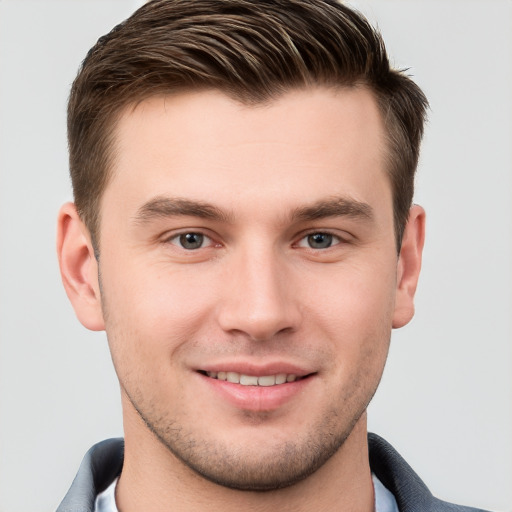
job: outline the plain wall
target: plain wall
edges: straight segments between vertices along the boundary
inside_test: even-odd
[[[431,109],[418,176],[416,201],[427,208],[428,232],[423,271],[418,292],[416,317],[410,325],[394,333],[389,361],[380,388],[369,410],[370,429],[386,437],[403,455],[437,495],[448,500],[499,511],[512,511],[512,2],[505,0],[372,0],[352,2],[379,24],[396,67],[406,68],[430,98]],[[97,38],[130,13],[141,1],[0,0],[0,512],[37,512],[54,510],[68,489],[85,451],[96,441],[122,434],[119,393],[104,334],[88,332],[78,323],[61,286],[54,247],[56,214],[61,203],[71,198],[67,167],[65,112],[68,90],[81,61]]]

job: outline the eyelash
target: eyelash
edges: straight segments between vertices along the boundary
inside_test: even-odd
[[[319,250],[325,250],[343,243],[345,240],[339,236],[328,231],[312,231],[305,234],[293,245],[314,251]],[[166,239],[165,242],[176,246],[188,252],[188,251],[192,252],[201,249],[205,249],[204,243],[207,242],[206,248],[215,244],[212,238],[200,231],[187,231],[176,234]],[[312,241],[312,237],[318,236],[327,237],[327,247],[313,247],[308,244]],[[201,238],[197,243],[200,244],[196,247],[185,247],[186,237],[191,237],[193,236]],[[309,245],[303,245],[304,242]],[[221,243],[216,245],[220,247]],[[193,241],[189,242],[194,245]]]
[[[211,242],[207,245],[212,245],[214,243],[211,237],[205,234],[200,231],[187,231],[180,233],[176,234],[166,239],[165,242],[177,246],[186,251],[193,251],[204,248],[203,242],[207,241]],[[201,244],[199,247],[189,248],[183,246],[184,238],[193,235],[201,238]]]

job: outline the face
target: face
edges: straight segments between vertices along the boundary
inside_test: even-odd
[[[149,99],[124,113],[117,128],[116,162],[113,177],[102,198],[99,265],[102,316],[123,395],[125,420],[138,426],[137,437],[156,435],[166,452],[213,482],[237,489],[271,489],[293,484],[316,470],[333,456],[358,424],[378,384],[385,363],[392,326],[403,322],[396,307],[402,273],[395,245],[391,191],[386,169],[384,131],[376,103],[369,91],[361,89],[338,90],[315,89],[291,92],[266,105],[244,106],[215,91]]]

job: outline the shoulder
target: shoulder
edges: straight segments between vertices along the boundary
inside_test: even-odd
[[[56,512],[93,512],[96,496],[108,487],[120,473],[122,468],[124,456],[124,441],[120,438],[104,440],[90,448],[84,457],[77,474],[68,492],[58,508]]]
[[[400,512],[486,512],[480,509],[451,504],[435,498],[422,480],[392,446],[379,436],[369,433],[368,435],[370,466],[378,478],[395,496]]]

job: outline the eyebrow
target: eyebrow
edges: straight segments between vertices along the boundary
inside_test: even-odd
[[[180,198],[162,197],[158,196],[152,199],[139,208],[134,218],[135,222],[139,224],[145,224],[159,218],[182,216],[188,216],[224,222],[232,222],[232,215],[208,203]],[[374,216],[373,209],[369,204],[346,197],[334,197],[320,200],[310,205],[297,208],[293,210],[290,217],[292,221],[312,221],[330,217],[346,217],[363,220],[373,220]]]
[[[292,214],[292,219],[304,221],[312,221],[330,217],[340,217],[342,216],[352,218],[356,220],[364,220],[371,221],[374,217],[374,213],[373,209],[369,204],[352,199],[348,197],[333,197],[328,199],[318,201],[308,206],[297,208]]]
[[[208,203],[199,201],[194,201],[180,198],[156,197],[147,202],[139,208],[134,218],[135,222],[141,224],[145,224],[159,218],[163,218],[179,216],[189,216],[213,220],[226,222],[230,221],[231,216],[220,209]]]

